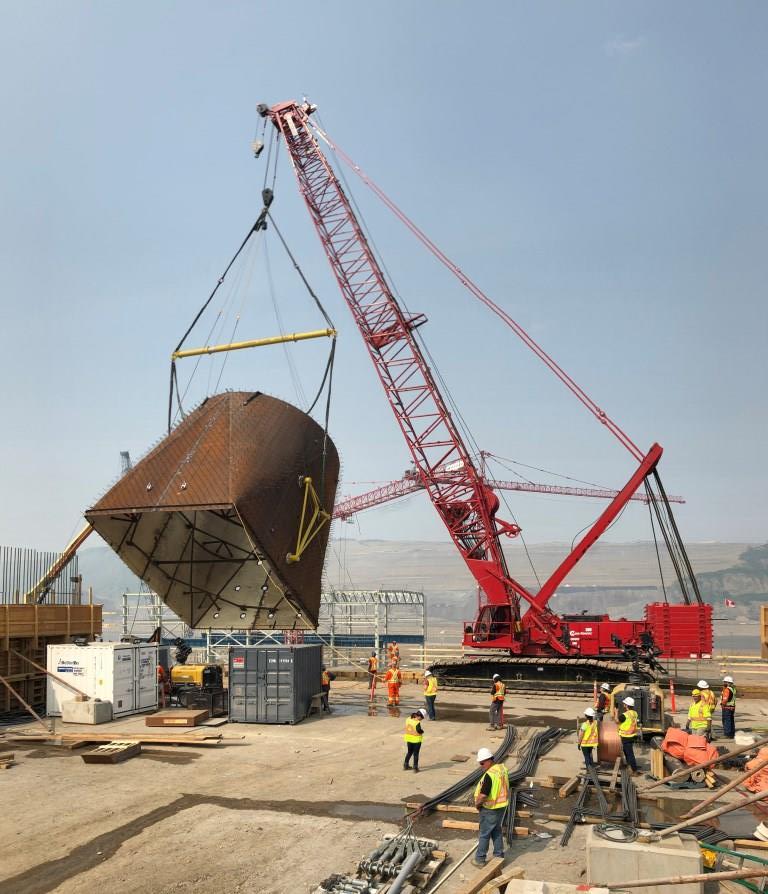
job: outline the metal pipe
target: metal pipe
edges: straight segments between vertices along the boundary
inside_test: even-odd
[[[689,818],[702,810],[719,799],[726,793],[737,787],[741,783],[757,772],[768,764],[768,756],[758,762],[755,767],[740,774],[726,785],[710,796],[701,802],[697,804],[687,812],[681,816],[681,819]]]
[[[680,876],[673,876],[651,879],[642,879],[633,881],[606,885],[611,890],[623,890],[628,888],[645,887],[679,884],[685,884],[703,882],[715,882],[740,879],[768,877],[768,866],[761,869],[748,869]]]
[[[16,698],[45,730],[50,736],[51,732],[50,730],[44,721],[37,713],[11,685],[4,677],[0,676],[0,682],[8,689],[12,696]]]
[[[649,791],[662,785],[670,782],[696,769],[705,768],[758,748],[763,745],[768,744],[768,737],[763,737],[752,744],[730,751],[711,759],[685,768],[685,771],[677,771],[669,776],[650,785],[643,791]]]
[[[697,821],[701,822],[741,808],[760,800],[768,798],[768,790],[763,790],[756,793],[742,801],[733,804],[727,805],[705,813],[697,817]],[[690,825],[688,821],[683,821],[667,828],[652,837],[652,840],[659,840]]]
[[[328,328],[329,329],[317,330],[300,333],[295,332],[283,335],[232,343],[181,350],[173,352],[171,356],[172,360],[244,349],[254,347],[265,346],[325,337],[334,337],[338,334],[336,330]]]
[[[406,861],[399,873],[394,880],[389,890],[388,894],[397,894],[401,891],[404,884],[411,874],[421,862],[423,859],[423,855],[420,850],[416,850]]]

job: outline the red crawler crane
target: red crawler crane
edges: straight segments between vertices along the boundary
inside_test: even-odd
[[[475,620],[465,625],[464,645],[497,650],[525,658],[613,658],[630,654],[698,656],[711,653],[711,607],[703,603],[656,470],[663,449],[656,443],[644,454],[527,333],[459,270],[368,178],[363,179],[479,300],[501,317],[634,457],[639,466],[590,529],[535,594],[510,576],[501,544],[501,536],[516,537],[519,527],[498,517],[499,499],[476,467],[432,375],[414,332],[427,321],[423,314],[408,315],[399,305],[334,172],[319,146],[318,135],[335,148],[310,118],[315,106],[289,101],[271,107],[259,105],[259,113],[273,123],[286,145],[300,189],[346,303],[352,313],[410,451],[421,486],[426,490],[478,585],[484,601]],[[567,575],[608,528],[641,485],[645,487],[664,532],[677,572],[685,605],[648,605],[644,621],[610,620],[607,615],[560,617],[549,608],[548,602]]]

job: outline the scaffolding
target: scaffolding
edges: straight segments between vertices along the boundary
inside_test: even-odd
[[[157,628],[161,628],[163,638],[178,638],[187,639],[193,631],[152,591],[143,588],[138,592],[126,592],[122,594],[121,601],[122,605],[121,634],[124,637],[134,636],[140,639],[148,639]]]

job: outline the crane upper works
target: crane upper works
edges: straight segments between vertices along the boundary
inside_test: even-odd
[[[271,122],[287,148],[298,184],[343,296],[353,316],[410,451],[416,473],[478,585],[482,598],[476,619],[465,625],[464,645],[508,654],[515,660],[569,659],[583,668],[586,659],[615,659],[644,657],[652,667],[656,657],[699,657],[711,653],[711,606],[704,604],[657,470],[663,449],[656,443],[644,452],[513,319],[478,288],[331,140],[312,117],[315,105],[291,101],[257,108],[264,120]],[[379,197],[474,296],[500,317],[619,441],[632,456],[637,468],[584,535],[536,593],[510,576],[500,538],[517,536],[519,527],[498,517],[499,498],[477,467],[429,367],[415,330],[427,321],[423,314],[407,314],[397,301],[346,194],[320,145],[321,141],[354,170]],[[612,620],[606,615],[560,617],[549,608],[550,599],[578,562],[601,537],[639,488],[644,488],[675,566],[683,602],[679,605],[658,603],[647,606],[643,621]]]

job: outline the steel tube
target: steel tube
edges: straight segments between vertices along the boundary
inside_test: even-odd
[[[423,855],[420,850],[417,850],[406,860],[400,871],[394,880],[387,894],[397,894],[401,891],[404,884],[411,874],[423,860]]]
[[[283,335],[251,340],[240,342],[180,350],[175,352],[171,356],[172,360],[184,358],[239,350],[248,348],[273,345],[325,337],[336,337],[337,331],[331,328],[300,333],[295,332]]]
[[[673,876],[651,879],[642,879],[633,881],[606,885],[611,890],[623,890],[628,888],[645,887],[703,882],[715,882],[740,879],[768,877],[768,866],[761,869],[748,869],[680,876]]]
[[[735,788],[741,783],[757,772],[768,764],[768,757],[761,760],[753,769],[747,770],[740,774],[726,785],[700,803],[696,804],[691,810],[681,816],[681,819],[688,818],[696,814],[716,801],[729,791]]]
[[[768,798],[768,790],[763,790],[756,793],[742,801],[727,805],[705,813],[697,817],[697,822],[710,819],[743,807],[760,800]],[[689,821],[683,821],[665,829],[658,834],[658,836],[654,836],[654,841],[663,838],[690,825]]]

